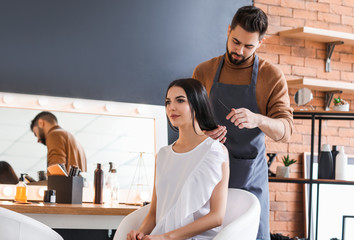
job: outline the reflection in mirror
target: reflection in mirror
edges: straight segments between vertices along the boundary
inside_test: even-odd
[[[313,99],[313,95],[310,89],[306,88],[300,88],[296,93],[294,97],[295,102],[298,106],[302,106],[307,104],[308,103]]]
[[[85,150],[87,161],[87,171],[85,175],[88,186],[92,186],[94,173],[97,163],[102,163],[106,175],[109,167],[109,162],[113,162],[118,173],[120,188],[128,190],[144,186],[146,190],[152,193],[156,150],[167,144],[167,122],[164,107],[148,105],[85,100],[37,96],[31,95],[5,94],[12,97],[10,102],[4,100],[4,94],[0,92],[0,161],[6,161],[12,166],[18,176],[21,173],[26,173],[38,181],[38,171],[47,169],[47,149],[44,145],[37,143],[37,139],[30,129],[30,122],[38,113],[44,110],[50,111],[57,116],[59,126],[72,133]],[[80,109],[76,106],[75,102],[80,102]],[[46,108],[40,106],[44,101]],[[21,97],[27,99],[21,101]],[[35,99],[42,99],[36,102]]]

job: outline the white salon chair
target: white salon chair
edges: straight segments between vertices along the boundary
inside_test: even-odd
[[[229,189],[227,202],[226,213],[223,224],[223,229],[215,236],[214,240],[219,240],[242,239],[252,240],[256,239],[260,217],[260,203],[256,196],[249,192],[239,189]],[[147,205],[126,216],[119,225],[114,237],[114,240],[125,240],[128,232],[139,227],[147,214],[149,210],[149,205]]]
[[[56,232],[47,226],[40,222],[36,220],[22,214],[0,207],[0,239],[3,240],[62,240],[64,239]]]

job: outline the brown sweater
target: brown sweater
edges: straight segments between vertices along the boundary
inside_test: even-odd
[[[80,167],[81,171],[86,172],[87,168],[86,158],[85,153],[83,149],[80,144],[76,141],[72,134],[62,129],[58,126],[53,126],[48,132],[46,139],[46,143],[48,151],[47,156],[48,166],[55,164],[65,164],[66,170],[69,171],[70,165]]]
[[[272,118],[280,119],[284,123],[285,129],[284,136],[278,140],[284,142],[288,141],[292,133],[293,125],[293,110],[290,106],[287,83],[283,73],[275,66],[263,59],[259,58],[259,69],[256,87],[256,98],[259,110],[261,114]],[[250,84],[251,80],[254,58],[253,56],[242,64],[237,66],[231,63],[226,55],[223,67],[220,75],[219,82],[227,84],[242,85],[246,85]],[[193,72],[193,78],[197,79],[203,83],[209,95],[217,69],[223,55],[213,58],[198,65]]]

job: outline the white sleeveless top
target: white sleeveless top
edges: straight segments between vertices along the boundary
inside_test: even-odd
[[[171,145],[161,148],[157,155],[156,168],[156,179],[155,183],[157,199],[156,218],[156,225],[151,234],[152,235],[165,233],[184,226],[209,213],[210,209],[209,201],[212,193],[216,185],[222,178],[222,163],[228,160],[227,152],[223,149],[223,145],[217,140],[207,138],[191,151],[184,153],[178,153],[174,152]],[[221,227],[216,227],[190,239],[212,239],[221,229]]]

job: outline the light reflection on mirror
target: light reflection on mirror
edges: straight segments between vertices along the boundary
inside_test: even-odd
[[[120,189],[130,189],[132,184],[138,184],[132,180],[148,183],[148,189],[152,191],[156,150],[167,144],[167,125],[163,106],[151,106],[152,111],[146,110],[150,106],[139,107],[147,113],[146,116],[138,116],[136,104],[131,104],[115,105],[116,103],[110,102],[111,109],[124,109],[124,113],[114,114],[116,113],[104,114],[91,114],[87,107],[84,113],[70,111],[65,113],[59,106],[60,111],[50,111],[56,115],[59,126],[72,133],[85,150],[87,161],[87,172],[86,177],[90,186],[92,186],[94,171],[98,163],[102,163],[106,175],[109,167],[109,162],[113,162],[118,173]],[[0,160],[8,162],[13,168],[18,176],[21,173],[26,173],[36,180],[38,180],[38,171],[42,170],[46,170],[47,160],[46,161],[47,147],[39,143],[30,129],[30,122],[37,114],[43,110],[41,106],[36,106],[37,109],[26,109],[4,107],[5,104],[0,102]],[[139,160],[143,160],[143,168],[144,176],[136,176],[136,171],[138,166]],[[95,102],[102,104],[102,109],[106,109],[107,103],[103,104],[98,101]],[[47,105],[51,104],[52,97],[48,97],[49,99]],[[84,107],[89,105],[83,100],[82,100]],[[156,111],[157,113],[147,114]],[[138,179],[143,177],[146,179]]]

